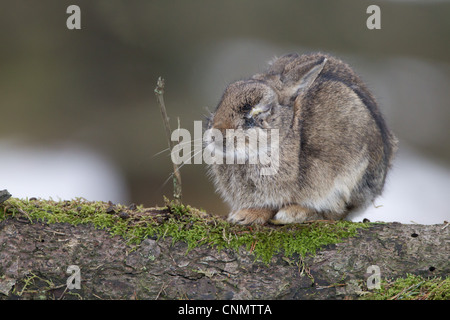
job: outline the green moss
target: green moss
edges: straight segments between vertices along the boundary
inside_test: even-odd
[[[430,278],[428,279],[417,275],[407,274],[406,278],[398,278],[394,280],[383,280],[381,284],[381,288],[365,295],[362,299],[377,300],[450,300],[450,277],[448,276],[444,279],[437,277]]]
[[[17,218],[48,223],[92,224],[98,229],[106,229],[113,235],[119,235],[125,238],[129,244],[138,244],[144,239],[150,237],[159,239],[171,236],[173,242],[182,241],[188,244],[188,251],[200,245],[206,245],[219,249],[230,248],[236,250],[243,247],[254,254],[256,258],[269,263],[274,255],[283,251],[285,256],[313,254],[319,249],[326,245],[337,243],[348,237],[356,236],[358,228],[367,228],[371,224],[355,223],[347,221],[325,222],[280,226],[265,225],[261,226],[247,226],[231,225],[225,220],[188,206],[175,204],[167,201],[166,207],[158,208],[129,207],[102,202],[90,202],[83,199],[77,199],[69,201],[33,200],[12,198],[0,205],[0,221],[9,218]]]

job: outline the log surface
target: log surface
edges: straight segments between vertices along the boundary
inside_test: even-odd
[[[367,268],[373,264],[380,268],[381,278],[392,278],[403,277],[408,273],[426,276],[444,276],[450,274],[449,228],[444,225],[423,225],[391,223],[375,225],[368,229],[361,229],[357,237],[346,239],[341,243],[324,247],[313,256],[285,258],[281,253],[274,256],[269,264],[256,261],[252,253],[243,248],[238,251],[224,249],[219,252],[214,248],[199,246],[186,253],[187,245],[182,242],[172,243],[171,239],[146,239],[138,246],[130,247],[121,236],[111,236],[107,231],[96,229],[90,225],[72,225],[64,223],[47,224],[39,222],[33,223],[24,219],[10,218],[0,222],[0,299],[207,299],[356,299],[367,290]],[[67,283],[68,276],[67,267],[74,264],[80,268],[80,289],[69,289]]]

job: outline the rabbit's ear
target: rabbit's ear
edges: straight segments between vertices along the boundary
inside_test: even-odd
[[[324,68],[327,61],[327,57],[323,57],[318,61],[316,60],[294,66],[287,74],[286,78],[287,82],[287,88],[283,95],[287,96],[291,101],[295,99],[294,108],[294,114],[291,125],[291,128],[297,128],[300,120],[301,104],[302,97],[306,94],[320,74]]]
[[[285,73],[282,77],[282,82],[284,82],[288,90],[284,93],[291,98],[294,98],[307,92],[308,90],[317,78],[322,71],[327,61],[327,57],[323,57],[318,61],[309,61],[305,63],[294,65],[289,66],[289,65],[286,66]]]

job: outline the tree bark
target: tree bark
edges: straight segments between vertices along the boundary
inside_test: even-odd
[[[207,299],[356,299],[366,290],[367,268],[372,265],[378,265],[383,279],[402,277],[409,273],[427,276],[444,276],[450,274],[449,253],[449,229],[442,225],[404,225],[397,223],[378,224],[366,229],[361,229],[357,237],[346,239],[341,243],[325,247],[313,256],[285,258],[282,254],[275,255],[269,265],[256,261],[251,252],[243,248],[238,251],[229,249],[217,250],[204,245],[194,248],[186,255],[187,245],[182,242],[172,243],[171,239],[146,239],[137,247],[128,246],[122,237],[112,236],[105,230],[99,230],[90,225],[48,224],[15,218],[8,218],[0,223],[0,299]],[[68,287],[67,280],[70,275],[66,271],[71,264],[80,268],[80,289]]]

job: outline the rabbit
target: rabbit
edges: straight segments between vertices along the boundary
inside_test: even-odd
[[[242,155],[247,161],[243,163],[227,163],[220,161],[208,164],[207,171],[218,192],[231,209],[227,220],[237,224],[263,224],[268,222],[278,224],[301,223],[314,220],[342,220],[351,212],[363,209],[382,193],[383,187],[397,149],[398,140],[388,128],[373,96],[366,86],[347,64],[329,54],[315,53],[300,55],[292,53],[273,59],[265,72],[231,83],[225,90],[215,111],[206,119],[205,128],[223,133],[224,141],[207,136],[204,140],[205,148],[224,158],[228,155]],[[249,155],[263,151],[226,150],[226,133],[230,128],[236,131],[235,135],[244,135],[251,130],[255,132],[276,129],[279,137],[277,146],[279,162],[276,174],[262,176],[261,171],[267,166],[260,163],[249,163]]]

